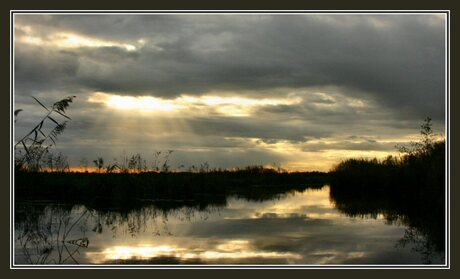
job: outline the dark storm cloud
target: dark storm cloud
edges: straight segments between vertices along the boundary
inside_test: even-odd
[[[228,16],[203,15],[95,16],[64,15],[60,16],[17,16],[16,23],[22,26],[29,25],[39,32],[72,32],[98,39],[136,45],[136,50],[128,51],[120,47],[89,48],[75,49],[65,52],[55,49],[39,50],[18,45],[17,82],[20,89],[67,87],[71,85],[80,89],[119,92],[126,94],[151,94],[164,97],[173,97],[183,93],[201,94],[214,90],[255,90],[281,87],[294,88],[335,85],[348,88],[348,93],[363,98],[374,99],[387,107],[415,113],[417,117],[428,115],[438,118],[444,118],[444,20],[432,15],[360,15],[320,16],[316,15]],[[136,42],[141,39],[147,42],[143,45]]]
[[[215,117],[217,118],[197,119],[193,119],[189,121],[189,124],[195,133],[203,135],[210,134],[223,136],[251,138],[274,139],[286,139],[294,141],[305,141],[307,136],[318,136],[326,135],[327,132],[319,130],[320,131],[309,131],[306,127],[273,122],[269,123],[265,120],[252,118],[244,121],[240,119],[228,118],[223,118]]]
[[[16,89],[19,94],[29,95],[31,91],[44,90],[49,90],[66,87],[73,83],[77,74],[79,65],[78,58],[75,54],[64,51],[51,50],[44,48],[18,44],[15,48],[15,71]]]

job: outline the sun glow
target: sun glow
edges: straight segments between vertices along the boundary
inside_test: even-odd
[[[195,113],[215,113],[230,116],[240,117],[243,116],[250,116],[256,107],[266,106],[289,105],[299,104],[302,100],[301,98],[269,99],[256,99],[237,97],[229,97],[211,96],[205,95],[197,97],[193,96],[183,95],[174,99],[165,99],[148,96],[123,96],[104,93],[100,92],[96,92],[89,97],[88,101],[94,103],[102,103],[111,108],[123,110],[136,110],[144,112],[182,112],[189,111]]]
[[[129,44],[121,42],[110,41],[98,39],[74,33],[64,32],[58,32],[49,34],[45,36],[40,36],[36,34],[31,26],[26,26],[16,25],[15,28],[23,33],[22,35],[18,35],[15,39],[16,40],[23,43],[42,46],[64,48],[95,47],[118,47],[126,50],[127,51],[134,51],[138,48],[133,44]],[[145,42],[141,40],[137,42],[139,45],[143,45]]]
[[[142,97],[140,98],[124,96],[111,96],[104,102],[110,107],[126,110],[130,110],[130,109],[134,110],[153,111],[169,111],[178,110],[179,106],[172,101],[164,100],[158,98],[150,97]]]
[[[57,33],[50,36],[49,38],[53,43],[59,47],[73,48],[82,47],[119,47],[123,48],[128,51],[133,51],[137,49],[134,45],[109,41],[105,41],[88,37],[82,36],[77,34],[69,33]]]
[[[156,246],[154,247],[150,246],[140,247],[118,246],[106,249],[103,253],[106,257],[107,260],[125,260],[133,258],[137,258],[146,259],[158,256],[168,255],[171,256],[175,256],[176,252],[174,251],[178,251],[178,249],[170,246],[163,245],[161,246]]]
[[[157,257],[173,257],[184,260],[197,259],[211,260],[224,259],[242,259],[253,258],[282,259],[286,258],[297,259],[302,259],[301,255],[288,252],[284,253],[269,251],[254,251],[248,240],[229,240],[221,243],[212,249],[205,250],[194,248],[179,247],[166,245],[152,246],[147,245],[137,246],[116,246],[104,249],[102,252],[89,252],[87,256],[94,257],[100,261],[126,260],[133,259],[143,259],[141,260],[151,259]]]

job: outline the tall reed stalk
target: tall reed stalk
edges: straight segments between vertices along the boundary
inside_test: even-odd
[[[46,110],[46,113],[40,122],[14,145],[16,155],[15,162],[15,166],[17,170],[38,171],[42,168],[42,160],[52,146],[55,145],[58,135],[62,134],[66,127],[67,121],[58,122],[55,117],[55,114],[70,120],[72,119],[66,115],[66,110],[76,96],[70,96],[68,97],[56,102],[49,108],[44,105],[36,98],[32,97],[38,104]],[[45,123],[50,123],[55,126],[47,134],[44,128]],[[15,111],[15,118],[21,110],[19,109]]]

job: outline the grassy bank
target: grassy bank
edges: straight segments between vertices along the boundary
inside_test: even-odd
[[[234,195],[247,198],[260,199],[290,189],[321,186],[328,182],[328,174],[319,172],[303,173],[280,173],[272,170],[261,168],[250,168],[239,171],[219,171],[203,173],[180,172],[176,173],[158,173],[154,172],[138,173],[89,173],[25,172],[15,172],[15,194],[16,200],[34,199],[49,199],[70,202],[91,202],[103,200],[109,200],[114,203],[125,203],[133,200],[166,199],[189,200],[199,200],[205,198]]]

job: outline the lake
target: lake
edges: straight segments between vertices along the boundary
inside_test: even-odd
[[[385,210],[373,211],[368,214],[350,214],[340,210],[330,193],[330,187],[326,185],[315,189],[294,190],[264,198],[247,198],[235,196],[219,197],[219,202],[206,204],[195,204],[191,201],[177,200],[143,201],[142,206],[127,208],[108,207],[94,208],[84,205],[58,204],[47,201],[17,202],[15,213],[15,264],[205,264],[216,265],[239,264],[323,265],[362,264],[445,264],[443,251],[430,251],[429,247],[424,247],[423,234],[417,234],[417,230],[408,226],[403,217],[388,216]]]

